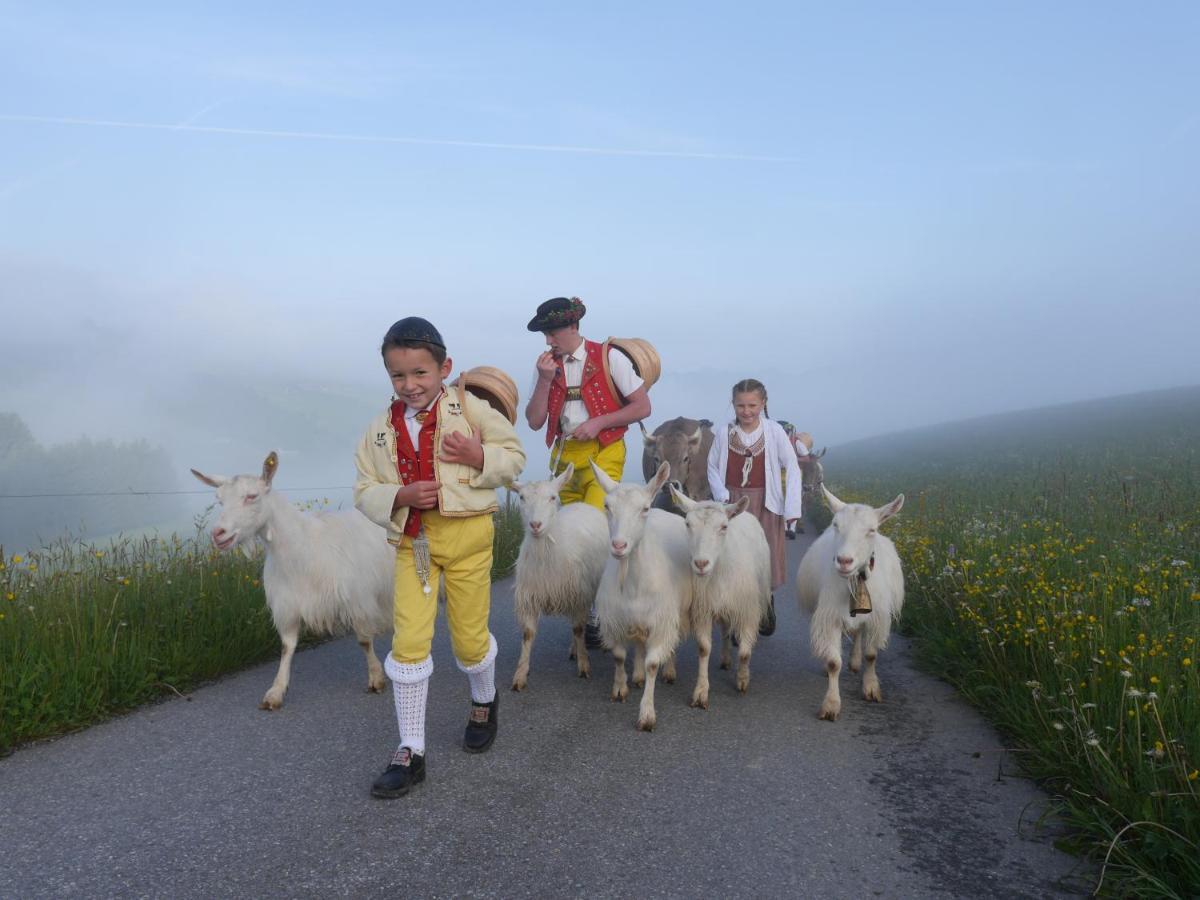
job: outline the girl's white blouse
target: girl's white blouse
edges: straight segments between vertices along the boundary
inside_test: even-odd
[[[793,448],[784,429],[774,421],[763,417],[759,422],[765,433],[765,463],[766,469],[765,506],[771,512],[788,520],[801,518],[801,474]],[[708,458],[707,471],[711,491],[714,499],[721,502],[728,502],[729,494],[725,484],[725,474],[728,458],[730,428],[738,427],[735,421],[725,427],[714,430],[714,438]],[[785,495],[781,481],[781,471],[787,472],[787,490]],[[753,442],[757,435],[744,435],[742,441]]]

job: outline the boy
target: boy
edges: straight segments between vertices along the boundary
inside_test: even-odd
[[[496,735],[498,695],[495,686],[496,640],[488,630],[494,513],[498,507],[495,489],[519,476],[526,456],[509,421],[476,396],[444,386],[453,366],[440,333],[425,319],[410,316],[395,323],[386,333],[380,350],[396,396],[389,409],[373,419],[356,452],[355,506],[369,518],[388,529],[389,541],[396,546],[393,646],[384,667],[392,682],[401,742],[385,771],[373,782],[372,795],[384,798],[400,797],[425,778],[425,713],[439,582],[445,578],[447,619],[457,665],[469,678],[472,706],[462,745],[467,752],[480,753],[489,749]]]
[[[551,448],[552,469],[557,476],[572,462],[576,474],[560,493],[562,504],[583,501],[604,511],[604,493],[587,462],[592,459],[614,480],[621,481],[625,459],[624,435],[629,425],[647,418],[652,410],[646,387],[626,355],[614,348],[608,349],[607,364],[617,393],[612,392],[604,375],[603,345],[584,338],[579,331],[579,321],[587,311],[580,298],[557,297],[540,304],[526,329],[543,334],[548,349],[537,358],[535,380],[525,412],[528,425],[535,431],[546,427],[546,445]],[[598,623],[593,609],[586,628],[586,643],[589,648],[601,647]]]

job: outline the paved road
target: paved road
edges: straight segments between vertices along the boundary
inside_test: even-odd
[[[297,655],[285,708],[273,715],[255,708],[274,671],[267,665],[66,738],[26,748],[0,763],[0,897],[138,896],[179,898],[336,896],[535,897],[577,896],[1038,897],[1062,893],[1079,867],[1031,826],[1046,801],[1024,778],[1001,776],[1001,739],[946,686],[914,670],[902,638],[879,658],[885,704],[867,704],[858,697],[856,676],[843,675],[843,715],[836,724],[816,720],[825,677],[807,652],[807,630],[788,587],[779,599],[779,629],[754,655],[750,694],[738,696],[729,673],[714,668],[710,710],[688,708],[695,661],[693,644],[680,652],[680,684],[658,688],[658,728],[648,735],[634,730],[637,693],[624,705],[609,702],[610,657],[593,654],[594,680],[575,679],[565,622],[551,620],[541,628],[528,692],[501,692],[500,736],[491,753],[474,758],[457,748],[467,713],[467,679],[455,669],[440,620],[427,730],[429,781],[402,801],[374,801],[367,790],[396,741],[390,695],[367,695],[361,653],[352,640],[338,640]],[[502,646],[498,678],[507,687],[518,650],[510,581],[495,588],[492,626]],[[807,542],[789,544],[792,572]]]

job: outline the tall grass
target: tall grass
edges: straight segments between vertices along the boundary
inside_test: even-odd
[[[262,555],[249,559],[239,553],[218,554],[199,530],[196,537],[185,540],[177,536],[116,539],[103,546],[82,544],[65,538],[42,551],[8,557],[0,547],[0,756],[20,743],[80,728],[165,694],[183,692],[220,675],[275,657],[280,648],[261,586]],[[496,517],[493,576],[499,578],[511,571],[521,539],[519,508],[508,500]]]
[[[900,518],[888,526],[904,561],[910,598],[904,620],[924,663],[953,682],[1018,744],[1022,765],[1053,793],[1058,811],[1073,830],[1066,846],[1092,857],[1102,873],[1101,892],[1114,895],[1200,897],[1200,455],[1200,414],[1183,420],[1175,415],[1137,431],[1122,427],[1082,442],[1070,428],[1026,432],[1019,455],[996,449],[987,438],[949,453],[935,434],[922,449],[913,443],[901,461],[848,457],[828,479],[831,490],[878,505],[903,489],[909,500]]]

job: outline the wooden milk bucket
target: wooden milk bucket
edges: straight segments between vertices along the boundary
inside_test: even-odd
[[[648,341],[638,338],[623,338],[609,337],[604,343],[602,358],[606,381],[615,396],[622,396],[616,388],[609,370],[608,351],[609,346],[617,349],[630,359],[636,372],[643,380],[648,391],[661,377],[661,360],[655,348]]]
[[[490,366],[477,366],[462,373],[453,383],[456,388],[467,391],[486,402],[503,415],[515,426],[517,418],[517,408],[519,396],[515,382],[501,369]]]

